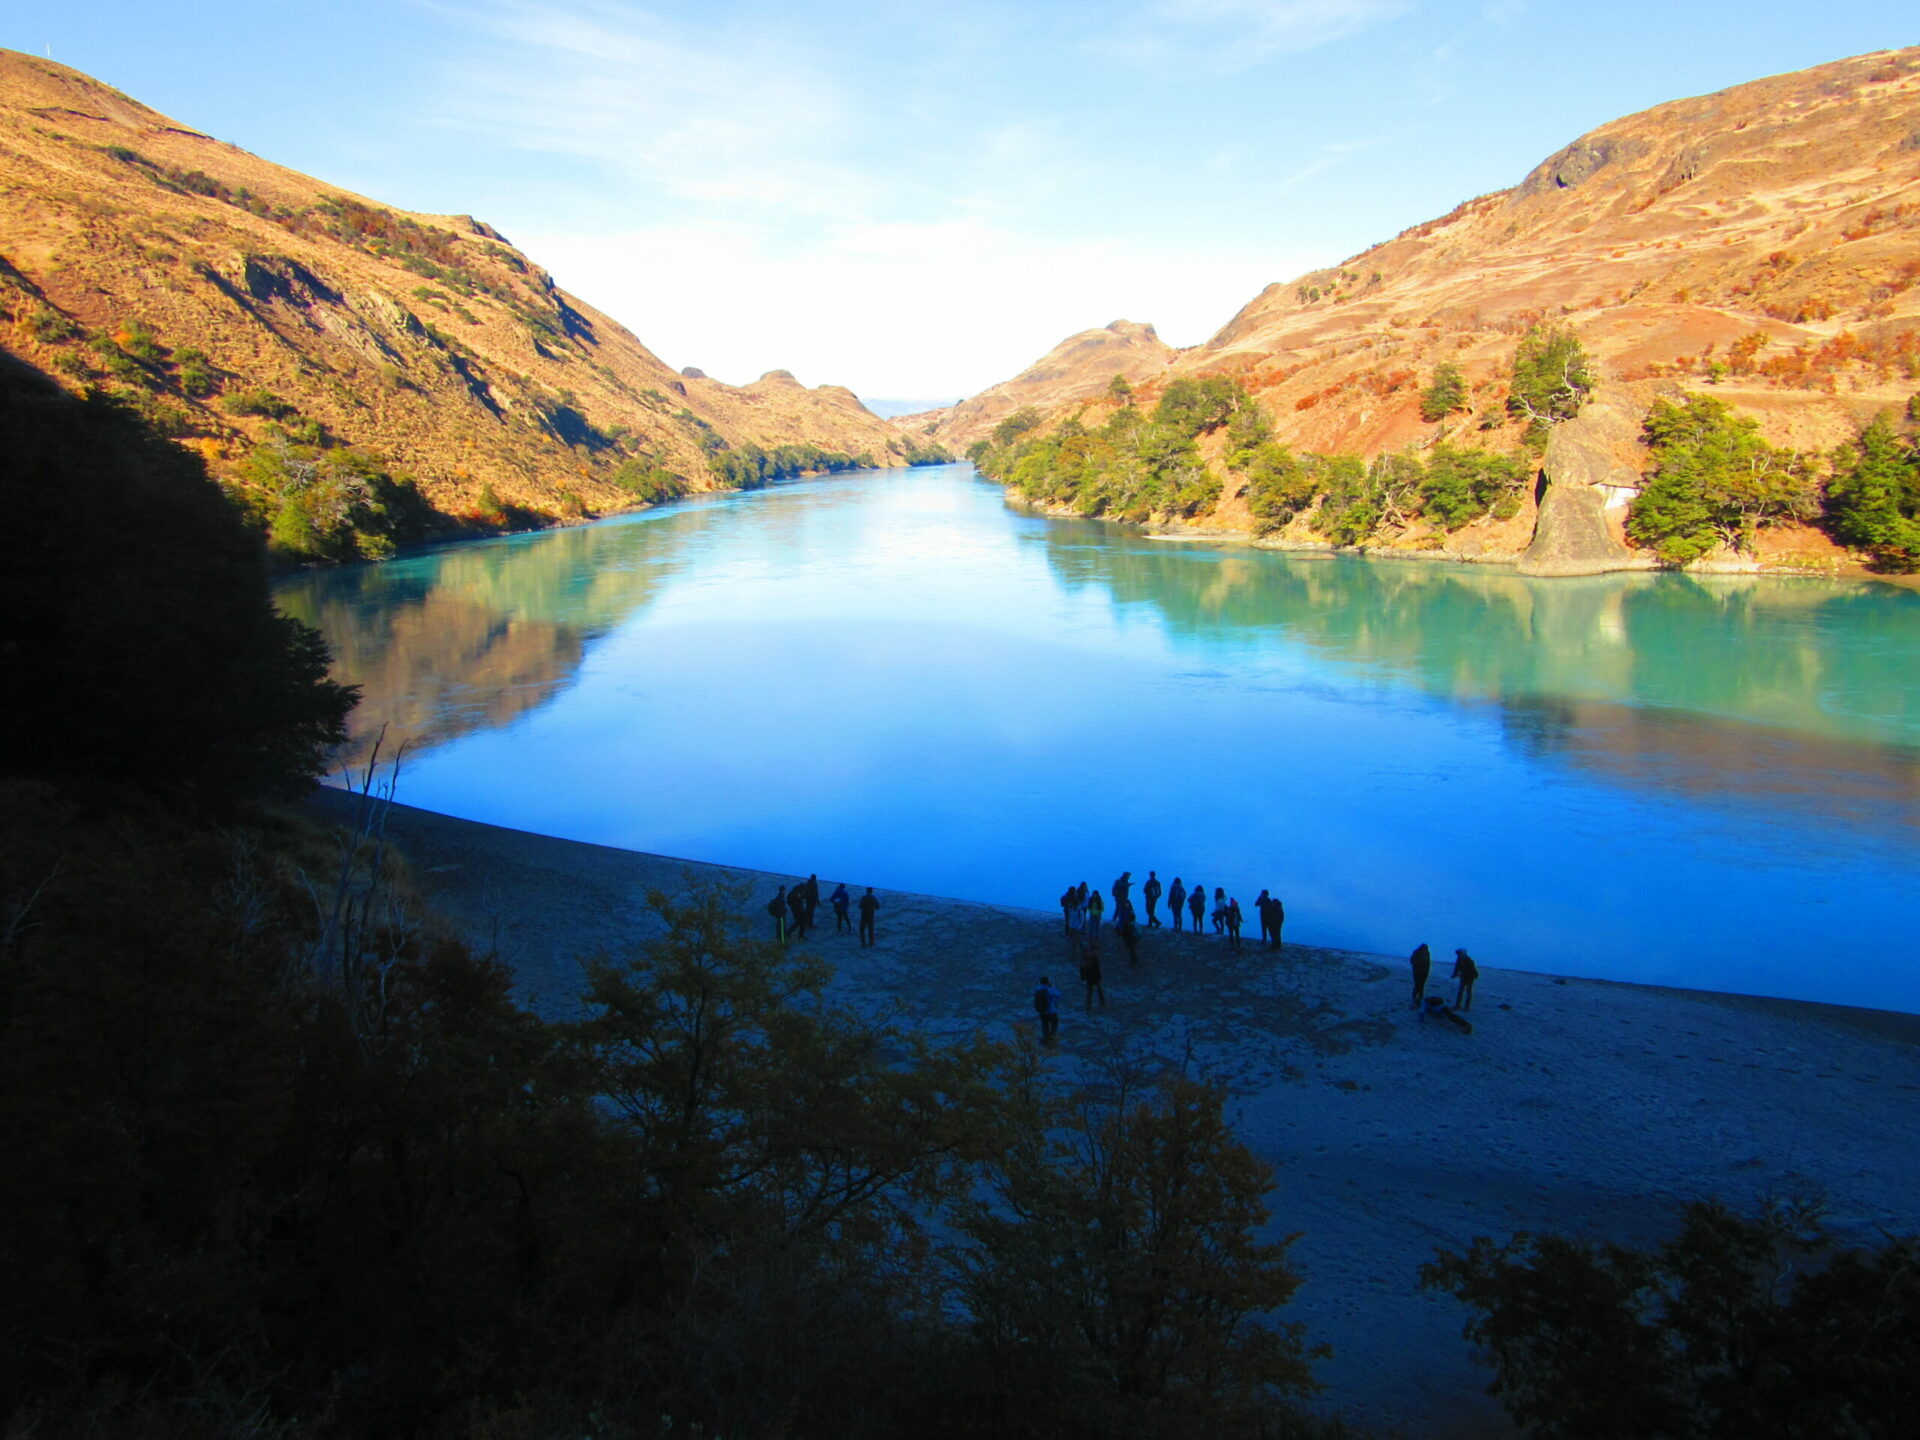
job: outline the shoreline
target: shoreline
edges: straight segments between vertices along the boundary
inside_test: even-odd
[[[1411,1013],[1405,960],[1290,944],[1277,954],[1159,930],[1145,933],[1137,971],[1106,947],[1106,1009],[1085,1013],[1056,913],[879,890],[878,945],[868,950],[824,930],[808,947],[834,965],[836,998],[943,1040],[981,1032],[1004,1039],[1033,1020],[1027,1001],[1036,975],[1052,972],[1066,996],[1059,1048],[1048,1065],[1062,1083],[1079,1082],[1122,1054],[1150,1069],[1187,1068],[1229,1088],[1229,1114],[1243,1138],[1275,1169],[1270,1238],[1301,1232],[1293,1254],[1307,1281],[1285,1313],[1336,1352],[1318,1367],[1321,1406],[1373,1429],[1449,1439],[1514,1434],[1459,1334],[1466,1314],[1451,1298],[1418,1291],[1414,1274],[1435,1248],[1528,1228],[1642,1241],[1662,1236],[1684,1200],[1717,1196],[1745,1208],[1765,1194],[1824,1192],[1841,1241],[1919,1229],[1920,1161],[1909,1118],[1920,1095],[1920,1015],[1482,968],[1469,1036]],[[582,954],[625,951],[660,932],[644,893],[713,878],[744,885],[750,931],[779,876],[531,834],[392,804],[385,823],[422,892],[454,928],[513,968],[525,999],[546,1014],[567,1014]],[[361,799],[323,789],[306,806],[322,823],[343,823]],[[1451,998],[1442,963],[1429,988]]]

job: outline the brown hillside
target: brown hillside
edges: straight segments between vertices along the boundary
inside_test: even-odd
[[[1068,337],[1018,375],[947,408],[899,417],[899,423],[910,432],[958,439],[962,446],[989,432],[1000,419],[1025,406],[1053,407],[1104,397],[1116,374],[1136,384],[1160,380],[1180,353],[1159,338],[1153,326],[1118,319],[1104,327],[1084,331]]]
[[[128,396],[166,428],[200,447],[228,478],[271,430],[313,426],[413,476],[436,508],[471,512],[484,485],[504,502],[555,515],[573,509],[569,491],[594,512],[629,508],[637,501],[610,478],[627,460],[679,474],[695,488],[711,488],[700,420],[734,445],[808,443],[897,465],[908,443],[841,387],[802,388],[782,371],[744,388],[677,376],[626,329],[564,290],[504,237],[475,219],[407,213],[340,191],[186,127],[72,69],[14,52],[0,50],[0,345],[48,370]],[[236,415],[251,391],[269,391],[298,413]],[[204,354],[203,369],[180,363],[194,349]]]
[[[1603,399],[1636,418],[1658,389],[1703,385],[1759,419],[1768,439],[1808,450],[1833,445],[1878,409],[1904,404],[1920,380],[1920,47],[1859,57],[1655,108],[1599,128],[1545,160],[1515,188],[1480,197],[1342,263],[1265,289],[1207,342],[1175,354],[1165,375],[1237,375],[1271,413],[1280,438],[1300,449],[1372,454],[1466,432],[1480,445],[1514,443],[1503,413],[1506,377],[1519,336],[1539,320],[1572,326],[1598,363]],[[1419,418],[1418,392],[1442,359],[1459,364],[1471,385],[1473,413],[1430,425]],[[971,400],[935,416],[932,434],[960,449],[992,428],[988,408]],[[1085,387],[1027,385],[1021,399],[1057,414],[1082,406]],[[1638,481],[1630,438],[1637,419],[1609,477],[1617,489]],[[1525,524],[1491,541],[1508,554],[1531,534]],[[1221,519],[1234,521],[1230,484]]]

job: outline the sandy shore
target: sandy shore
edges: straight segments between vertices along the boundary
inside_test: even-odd
[[[1058,1063],[1067,1074],[1121,1050],[1195,1068],[1229,1085],[1240,1132],[1277,1170],[1275,1233],[1303,1232],[1294,1254],[1307,1279],[1289,1313],[1335,1350],[1319,1368],[1325,1404],[1386,1435],[1458,1437],[1511,1434],[1458,1332],[1465,1315],[1451,1299],[1418,1292],[1415,1273],[1436,1247],[1527,1228],[1647,1239],[1662,1232],[1681,1200],[1713,1194],[1741,1205],[1764,1193],[1824,1193],[1840,1234],[1861,1239],[1920,1228],[1920,1016],[1483,969],[1469,1034],[1412,1015],[1404,959],[1300,947],[1232,952],[1222,940],[1149,932],[1137,971],[1108,951],[1106,1010],[1083,1014],[1055,911],[1022,910],[883,891],[876,948],[825,932],[816,938],[847,997],[877,1008],[894,1006],[933,1034],[1006,1033],[1029,1020],[1033,979],[1047,971],[1068,995]],[[550,1013],[565,1013],[577,988],[577,955],[625,950],[657,928],[644,903],[649,889],[679,890],[689,875],[751,885],[755,919],[776,885],[789,879],[543,837],[394,805],[387,822],[428,894],[452,922],[513,966],[531,1000]],[[337,820],[353,800],[322,791],[313,808]]]

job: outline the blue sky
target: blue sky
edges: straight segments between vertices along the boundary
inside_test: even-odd
[[[485,218],[666,359],[739,383],[775,366],[877,398],[955,398],[1015,372],[1067,334],[1119,318],[1150,321],[1175,345],[1204,340],[1264,285],[1336,261],[1473,195],[1515,183],[1535,162],[1592,127],[1649,105],[1920,38],[1911,0],[1796,4],[1622,0],[1602,7],[1536,0],[961,0],[937,7],[859,0],[710,0],[666,6],[611,0],[182,0],[82,0],[0,14],[0,43],[73,64],[185,122],[274,160],[401,208]]]

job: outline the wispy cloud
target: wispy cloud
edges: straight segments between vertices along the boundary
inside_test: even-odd
[[[859,204],[867,182],[841,155],[853,123],[845,90],[804,56],[751,32],[697,30],[650,10],[609,0],[562,4],[539,0],[492,0],[459,11],[480,38],[474,51],[451,63],[445,118],[517,148],[574,157],[682,199],[803,211]]]
[[[1095,48],[1142,66],[1201,68],[1223,73],[1241,72],[1283,55],[1302,52],[1325,45],[1407,12],[1412,0],[1159,0],[1125,20],[1116,31],[1098,42]]]

